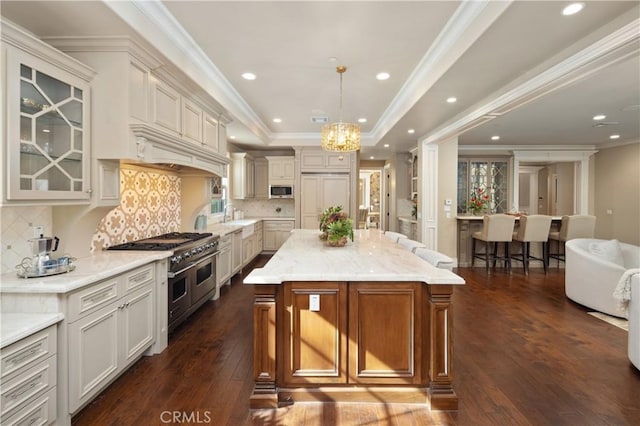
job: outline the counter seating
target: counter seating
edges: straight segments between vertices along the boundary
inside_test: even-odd
[[[425,247],[427,246],[420,242],[407,238],[401,238],[397,241],[399,245],[413,253],[415,253],[416,248],[427,248]]]
[[[519,217],[519,225],[517,231],[513,232],[512,240],[521,244],[521,254],[512,254],[511,258],[522,262],[524,274],[528,275],[528,268],[529,260],[542,260],[544,268],[546,274],[548,267],[548,238],[551,225],[552,217],[547,215],[531,215]],[[542,258],[539,258],[531,256],[530,245],[533,242],[542,242]]]
[[[508,271],[511,271],[510,252],[510,244],[512,240],[516,216],[504,214],[494,214],[483,216],[483,227],[481,231],[474,232],[472,235],[472,253],[471,266],[473,267],[476,258],[484,260],[487,273],[489,272],[489,262],[492,261],[494,269],[497,260],[503,260]],[[476,253],[476,245],[477,241],[485,242],[485,252]],[[504,255],[499,257],[498,253],[499,243],[503,243],[504,249]],[[490,250],[493,245],[493,251]]]
[[[386,238],[392,241],[397,243],[399,239],[404,239],[409,238],[405,235],[400,233],[389,231],[385,231],[384,236]]]
[[[580,238],[594,238],[596,217],[589,215],[563,215],[559,230],[549,233],[549,243],[555,241],[556,253],[549,253],[549,258],[557,259],[559,267],[560,261],[565,262],[565,243],[571,239]]]

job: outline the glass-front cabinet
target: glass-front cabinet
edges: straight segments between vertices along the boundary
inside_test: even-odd
[[[495,213],[504,213],[509,211],[508,200],[509,164],[507,159],[463,158],[459,158],[458,163],[457,196],[458,213],[470,213],[476,215]]]
[[[90,92],[88,82],[56,66],[17,49],[7,49],[6,107],[7,111],[7,200],[88,200],[90,196],[89,185],[89,164],[90,160],[89,143]]]

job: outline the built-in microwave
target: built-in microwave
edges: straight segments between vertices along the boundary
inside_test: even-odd
[[[293,198],[293,185],[270,185],[270,189],[269,196],[271,198]]]

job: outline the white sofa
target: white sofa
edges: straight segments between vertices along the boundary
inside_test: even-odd
[[[630,360],[635,367],[640,370],[640,275],[636,274],[631,278],[631,298],[628,305],[628,316],[629,320],[628,329],[628,355]]]
[[[565,288],[566,297],[580,304],[606,314],[618,317],[628,317],[619,308],[618,300],[613,297],[614,290],[623,273],[628,269],[640,267],[640,247],[620,242],[619,246],[621,250],[622,260],[624,267],[593,253],[589,248],[592,243],[602,243],[608,240],[582,238],[566,241]]]

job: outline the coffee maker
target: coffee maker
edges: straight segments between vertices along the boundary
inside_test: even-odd
[[[76,268],[72,264],[73,258],[66,255],[58,258],[53,258],[52,253],[57,251],[60,239],[56,236],[52,237],[44,237],[42,233],[38,238],[33,238],[28,240],[32,251],[32,256],[23,259],[20,265],[16,266],[18,276],[26,278],[35,277],[39,277],[68,272]]]

